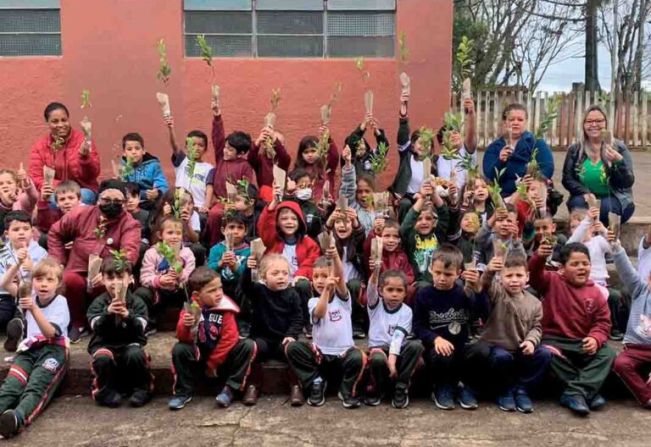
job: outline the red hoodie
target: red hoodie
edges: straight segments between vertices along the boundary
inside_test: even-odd
[[[214,117],[212,128],[212,137],[216,163],[214,173],[211,177],[214,191],[214,197],[227,197],[226,186],[227,181],[233,184],[242,179],[247,179],[251,184],[256,185],[256,178],[253,169],[246,158],[237,157],[231,160],[224,160],[225,134],[223,122],[221,116]]]
[[[545,271],[546,259],[535,253],[529,261],[530,279],[530,285],[543,295],[543,316],[542,323],[544,335],[556,336],[579,340],[589,336],[596,339],[600,347],[608,340],[611,328],[611,321],[610,312],[607,301],[598,287],[590,280],[582,287],[571,286],[558,272]]]
[[[70,135],[61,149],[55,150],[51,147],[54,141],[51,134],[38,139],[30,151],[29,168],[29,175],[40,192],[43,182],[43,167],[47,165],[55,170],[55,179],[53,183],[54,188],[62,181],[74,180],[83,188],[91,189],[96,192],[98,188],[97,179],[100,173],[100,161],[98,152],[94,142],[91,142],[91,149],[88,157],[81,157],[79,149],[84,140],[84,134],[79,131],[72,129]]]
[[[287,208],[293,211],[299,218],[299,228],[296,235],[298,239],[296,246],[296,253],[298,264],[298,268],[293,277],[300,276],[305,277],[311,280],[312,276],[313,265],[316,260],[321,254],[319,245],[312,239],[306,235],[306,225],[302,211],[298,203],[291,201],[280,202],[274,211],[269,211],[268,207],[265,207],[260,216],[258,222],[257,230],[266,247],[268,253],[277,253],[282,254],[285,246],[285,240],[278,234],[277,225],[277,216],[281,210]]]
[[[190,344],[196,344],[199,348],[200,354],[207,355],[206,364],[206,369],[216,373],[227,357],[230,352],[239,340],[239,333],[235,317],[239,312],[239,308],[228,296],[223,296],[217,306],[210,308],[203,306],[201,310],[201,314],[197,329],[197,334],[193,333],[192,328],[185,326],[183,320],[186,313],[184,308],[180,313],[176,331],[177,339],[182,342]]]
[[[279,167],[286,171],[289,169],[291,158],[283,144],[277,139],[273,147],[276,153],[275,159],[271,159],[266,156],[265,150],[254,144],[247,156],[249,164],[253,167],[259,187],[266,186],[272,187],[273,182],[273,170],[274,162]]]

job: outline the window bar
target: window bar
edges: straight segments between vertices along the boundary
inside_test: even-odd
[[[328,27],[327,0],[324,0],[323,17],[323,58],[327,58],[329,50],[328,49]]]
[[[257,32],[257,0],[252,0],[252,7],[251,11],[252,17],[252,33],[251,37],[252,53],[252,58],[258,58]]]

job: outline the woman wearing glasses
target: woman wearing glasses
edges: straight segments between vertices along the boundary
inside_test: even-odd
[[[587,208],[600,199],[600,220],[604,225],[608,225],[608,213],[611,212],[621,216],[621,223],[628,221],[634,212],[635,207],[632,194],[632,187],[634,183],[634,176],[631,155],[624,143],[618,140],[613,140],[607,130],[607,119],[605,111],[599,106],[593,105],[586,111],[583,123],[583,141],[574,144],[568,148],[564,165],[562,179],[563,184],[570,194],[567,205],[570,212],[577,208]]]
[[[139,222],[125,211],[126,191],[124,183],[117,180],[104,180],[99,186],[97,206],[81,206],[73,209],[52,226],[48,234],[49,255],[64,265],[64,281],[71,319],[70,340],[74,343],[79,341],[81,337],[88,334],[86,327],[86,310],[90,300],[103,292],[102,279],[98,269],[94,277],[89,277],[89,256],[95,254],[103,258],[114,255],[119,250],[132,265],[137,261],[139,253],[141,228]],[[65,250],[65,244],[74,240],[71,250]]]

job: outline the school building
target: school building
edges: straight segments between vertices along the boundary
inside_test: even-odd
[[[126,132],[139,131],[145,139],[147,150],[163,159],[163,165],[170,173],[169,146],[156,92],[168,93],[180,140],[193,127],[210,133],[211,83],[220,84],[226,131],[244,130],[256,137],[270,108],[272,89],[281,89],[277,126],[286,136],[288,149],[294,155],[301,136],[315,134],[320,123],[320,106],[328,102],[336,83],[342,83],[342,91],[332,109],[331,133],[339,145],[364,117],[364,91],[374,91],[374,114],[388,133],[391,143],[395,143],[400,89],[399,74],[404,70],[412,79],[411,126],[438,126],[448,105],[451,79],[453,0],[0,0],[0,102],[3,106],[0,121],[0,157],[2,165],[15,167],[27,159],[32,142],[48,131],[41,112],[49,101],[59,100],[69,107],[74,128],[85,115],[93,122],[93,137],[100,151],[104,175],[110,175],[110,160],[120,156],[119,140]],[[164,40],[171,72],[168,86],[157,79],[159,60],[157,41]],[[196,36],[204,34],[214,53],[214,73],[200,57]],[[398,165],[394,144],[385,184]],[[80,110],[82,90],[89,90],[91,107]],[[398,38],[404,35],[409,56],[403,63]],[[355,58],[364,56],[364,71],[371,74],[367,79],[356,67]]]

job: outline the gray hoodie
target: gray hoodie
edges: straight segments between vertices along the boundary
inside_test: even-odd
[[[642,280],[633,266],[624,249],[620,247],[614,252],[614,261],[622,283],[626,285],[632,297],[631,309],[623,344],[647,345],[651,347],[651,292],[646,281]]]

